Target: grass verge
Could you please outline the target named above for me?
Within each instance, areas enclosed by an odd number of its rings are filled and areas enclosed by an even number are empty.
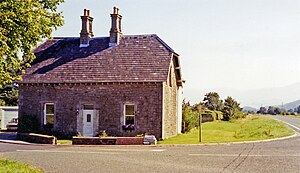
[[[227,142],[250,141],[261,140],[281,137],[288,136],[294,134],[294,131],[286,125],[282,123],[272,119],[264,117],[258,116],[248,116],[247,118],[229,121],[228,122],[224,121],[219,121],[203,123],[202,129],[203,131],[202,139],[202,143],[218,143]],[[184,134],[180,134],[174,137],[163,140],[158,142],[160,144],[199,144],[198,139],[198,129],[193,129],[188,133]]]
[[[69,145],[70,144],[71,145],[72,144],[72,140],[57,140],[57,144],[62,145]]]
[[[42,173],[42,170],[32,167],[26,164],[19,163],[15,161],[7,160],[0,159],[0,172],[3,173],[16,173],[14,172],[23,173]]]

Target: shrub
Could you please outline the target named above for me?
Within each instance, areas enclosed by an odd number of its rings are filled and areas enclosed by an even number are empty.
[[[213,118],[212,121],[220,120],[223,119],[223,113],[220,111],[215,111],[207,110],[202,113],[204,119],[206,117],[211,117]],[[201,122],[208,122],[204,120],[204,121]]]
[[[38,120],[36,116],[30,115],[24,115],[20,117],[19,116],[18,126],[18,130],[19,132],[28,133],[39,133],[40,131],[40,125]]]
[[[78,134],[77,132],[71,131],[62,131],[55,129],[47,129],[49,130],[44,130],[42,134],[47,135],[54,136],[58,139],[72,139],[73,136],[77,136]]]
[[[202,113],[202,122],[211,122],[215,120],[215,115],[212,111],[212,113]]]
[[[245,113],[241,112],[236,112],[238,113],[234,114],[234,117],[235,119],[246,118],[247,115]]]
[[[223,118],[223,113],[220,111],[214,111],[216,115],[216,119],[214,120],[222,120]]]
[[[182,132],[188,132],[192,129],[198,125],[198,114],[197,112],[192,110],[191,107],[184,107],[183,110],[183,123]]]

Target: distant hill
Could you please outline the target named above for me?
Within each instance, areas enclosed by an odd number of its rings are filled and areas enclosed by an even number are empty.
[[[242,111],[245,112],[249,112],[249,111],[253,112],[257,112],[258,110],[255,108],[247,106],[246,106],[242,108]]]
[[[300,105],[300,99],[295,101],[294,101],[283,105],[283,108],[287,110],[291,109],[295,110],[293,109],[297,107]]]
[[[225,99],[227,96],[231,96],[239,102],[243,106],[247,106],[259,109],[260,106],[271,106],[278,105],[282,106],[281,104],[289,103],[295,100],[300,100],[300,83],[296,83],[291,85],[281,87],[265,88],[245,90],[243,89],[221,88],[198,89],[184,88],[184,97],[188,100],[193,104],[203,100],[205,94],[209,92],[216,92],[220,94],[221,99]]]

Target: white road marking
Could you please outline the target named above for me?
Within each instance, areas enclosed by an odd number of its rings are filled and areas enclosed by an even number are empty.
[[[127,152],[162,152],[166,150],[167,149],[154,149],[150,150],[144,149],[98,149],[96,150],[103,151],[112,151]]]
[[[256,155],[250,154],[251,155],[241,154],[242,155],[236,154],[189,154],[189,156],[196,156],[211,157],[239,157],[237,156],[244,157],[300,157],[300,154],[290,155],[263,155],[265,154],[260,155]]]
[[[298,127],[294,125],[284,121],[285,120],[279,120],[281,119],[273,118],[284,123],[296,129],[300,132],[300,128],[298,128]]]
[[[66,151],[50,150],[15,150],[18,152],[32,152],[47,153],[68,153],[83,154],[121,154],[119,153],[115,153],[117,152],[112,153],[106,152],[96,152],[80,151]]]
[[[117,152],[162,152],[166,150],[164,149],[155,149],[151,150],[141,149],[96,149],[99,151],[69,151],[51,150],[17,150],[17,152],[31,152],[48,153],[67,153],[84,154],[121,154]],[[101,152],[102,151],[104,152]],[[108,152],[105,152],[106,151]]]

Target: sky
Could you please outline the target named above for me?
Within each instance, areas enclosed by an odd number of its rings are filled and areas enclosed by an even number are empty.
[[[122,23],[122,31],[124,35],[156,34],[162,39],[180,55],[183,77],[186,82],[184,86],[185,91],[200,90],[210,91],[220,89],[229,88],[243,90],[250,90],[260,88],[280,87],[300,83],[300,0],[176,0],[67,0],[58,7],[65,19],[65,25],[54,32],[53,36],[78,36],[81,29],[81,22],[80,17],[83,13],[84,8],[89,9],[94,20],[93,25],[93,30],[95,37],[109,36],[110,25],[110,15],[115,5],[120,9],[119,13],[123,16]]]

